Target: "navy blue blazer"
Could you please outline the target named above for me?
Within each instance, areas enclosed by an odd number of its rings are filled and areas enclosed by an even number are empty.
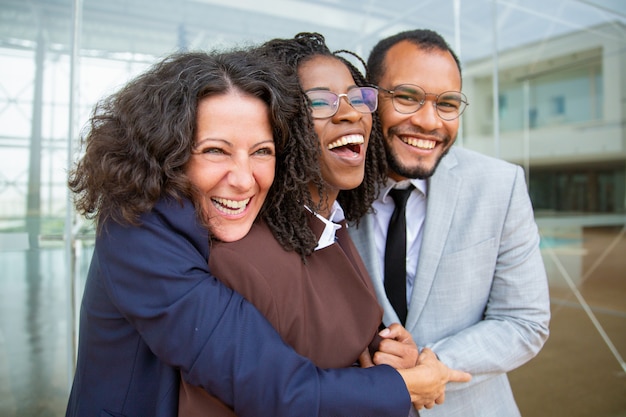
[[[163,200],[141,218],[142,226],[136,227],[107,222],[98,236],[82,300],[77,367],[65,416],[147,416],[172,417],[177,415],[180,370],[188,382],[202,387],[234,408],[237,415],[242,417],[277,416],[347,416],[406,417],[410,406],[410,398],[400,375],[389,366],[321,370],[287,346],[260,313],[237,293],[230,290],[211,275],[208,269],[208,233],[197,223],[192,203]]]

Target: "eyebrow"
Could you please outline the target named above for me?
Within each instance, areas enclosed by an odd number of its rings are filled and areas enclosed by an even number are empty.
[[[312,91],[332,91],[330,88],[326,87],[314,87],[303,91],[306,93]],[[351,91],[350,90],[355,88],[359,88],[360,86],[354,84],[347,87],[347,91]]]
[[[219,138],[213,138],[209,137],[203,139],[198,142],[194,143],[193,148],[196,149],[206,142],[211,141],[217,141],[229,146],[233,146],[233,143],[225,139]],[[260,140],[260,141],[253,144],[252,147],[255,147],[263,144],[270,143],[275,144],[275,141],[273,137],[269,138]]]
[[[312,91],[330,91],[330,89],[326,87],[316,87],[303,91],[306,93]]]

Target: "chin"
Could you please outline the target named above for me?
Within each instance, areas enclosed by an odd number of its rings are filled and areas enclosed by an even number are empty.
[[[229,233],[229,234],[218,233],[213,235],[220,241],[229,243],[230,242],[234,242],[240,240],[244,237],[245,237],[247,233],[245,234],[237,234],[239,233],[233,234]]]
[[[212,236],[217,239],[223,242],[234,242],[240,240],[246,236],[249,232],[252,226],[252,223],[244,225],[232,225],[230,226],[222,224],[221,226],[217,226],[212,229]]]

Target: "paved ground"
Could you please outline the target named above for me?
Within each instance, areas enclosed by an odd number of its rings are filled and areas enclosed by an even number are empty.
[[[549,341],[538,357],[509,375],[524,417],[626,417],[626,375],[601,332],[605,332],[610,344],[622,358],[626,358],[626,238],[620,226],[602,228],[541,230],[547,244],[543,251],[550,281],[553,316]],[[0,415],[6,417],[63,417],[67,396],[71,358],[68,347],[68,301],[62,248],[42,249],[37,256],[18,251],[0,252]],[[585,302],[600,326],[596,327],[583,307]],[[79,268],[85,268],[85,260]]]
[[[556,258],[566,266],[565,273],[550,273],[552,309],[551,336],[541,353],[529,363],[509,375],[523,416],[536,417],[626,417],[626,375],[612,349],[617,350],[617,355],[626,361],[626,237],[620,228],[586,228],[582,234],[582,247],[554,248]],[[566,284],[567,275],[575,282],[581,298]],[[553,266],[548,263],[557,261],[544,251],[547,269],[551,270]],[[584,302],[588,305],[595,320],[590,317],[582,306]],[[580,259],[579,265],[572,262],[574,258]],[[603,338],[602,331],[610,342]]]

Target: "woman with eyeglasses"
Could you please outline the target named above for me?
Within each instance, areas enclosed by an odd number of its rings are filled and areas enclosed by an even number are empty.
[[[346,221],[357,222],[369,209],[376,196],[377,186],[384,181],[386,172],[384,149],[378,129],[372,130],[379,91],[367,85],[358,70],[344,58],[329,51],[321,34],[303,33],[292,39],[274,39],[261,46],[260,52],[273,60],[277,57],[297,71],[304,99],[309,104],[310,120],[303,128],[310,143],[299,143],[291,149],[295,170],[314,170],[319,173],[282,196],[269,196],[263,212],[246,237],[236,242],[211,241],[210,270],[229,286],[242,294],[264,314],[286,342],[321,368],[351,367],[358,363],[360,355],[365,365],[371,365],[368,347],[374,352],[381,348],[374,358],[377,364],[390,364],[397,368],[410,368],[418,364],[418,350],[408,335],[399,325],[384,330],[382,343],[378,334],[382,316],[368,274],[346,230]],[[235,416],[235,412],[199,388],[183,382],[181,386],[179,416]],[[424,405],[433,406],[448,379],[466,380],[468,375],[454,372],[439,363],[428,349],[419,356],[419,363],[429,367],[438,378],[423,379]],[[276,179],[298,177],[297,173],[277,167]],[[298,146],[315,146],[317,158],[309,159]],[[282,209],[287,201],[298,201],[301,209],[295,212]]]

